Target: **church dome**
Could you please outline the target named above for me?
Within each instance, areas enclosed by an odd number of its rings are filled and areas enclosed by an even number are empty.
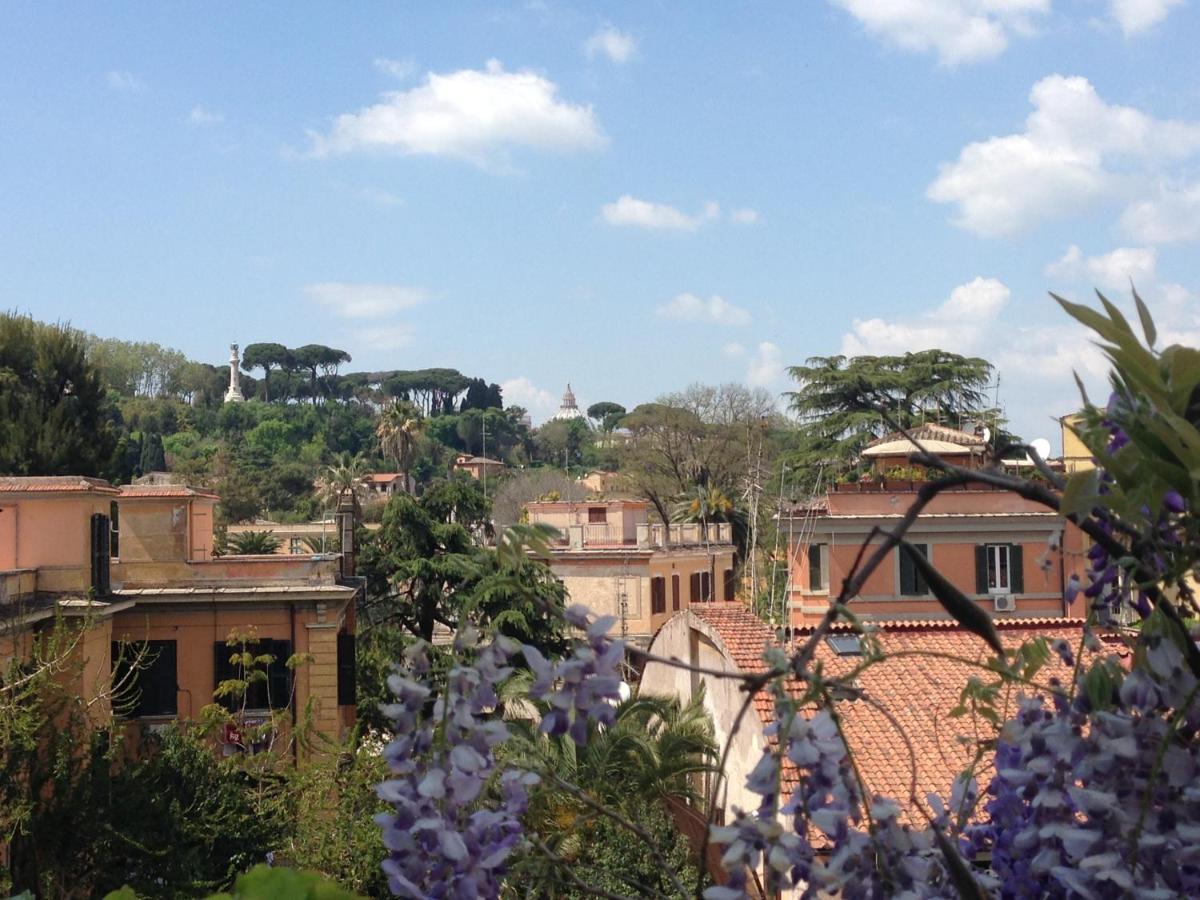
[[[575,395],[572,391],[569,382],[563,395],[559,410],[551,417],[550,421],[567,421],[575,419],[584,419],[584,414],[578,407]]]

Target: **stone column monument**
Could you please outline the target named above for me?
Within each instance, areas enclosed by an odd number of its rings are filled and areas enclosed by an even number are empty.
[[[239,346],[236,342],[230,345],[231,350],[230,363],[230,381],[229,386],[224,396],[224,402],[241,402],[245,399],[240,389],[238,366],[239,366]]]

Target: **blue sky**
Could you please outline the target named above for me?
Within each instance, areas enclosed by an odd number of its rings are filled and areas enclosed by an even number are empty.
[[[1121,295],[1132,275],[1172,339],[1200,343],[1200,53],[1200,15],[1195,0],[839,0],[804,3],[546,3],[300,4],[268,9],[242,4],[8,4],[0,66],[0,304],[101,334],[162,343],[219,363],[229,342],[328,343],[350,351],[354,369],[450,366],[506,384],[506,397],[545,417],[570,379],[583,405],[607,398],[631,406],[693,382],[747,381],[777,392],[790,388],[782,367],[819,355],[938,347],[991,358],[1000,368],[1000,398],[1019,431],[1055,438],[1050,419],[1076,402],[1070,369],[1100,385],[1101,361],[1047,297],[1050,288],[1083,299],[1094,285]]]

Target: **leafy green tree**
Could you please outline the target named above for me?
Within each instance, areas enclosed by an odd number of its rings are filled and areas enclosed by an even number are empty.
[[[377,427],[377,433],[381,449],[385,457],[393,460],[402,474],[406,492],[411,489],[409,475],[414,457],[418,439],[424,428],[424,420],[418,408],[412,402],[401,400],[395,402],[381,414]]]
[[[587,409],[587,415],[599,429],[606,433],[613,431],[627,412],[626,408],[620,404],[609,401],[602,401],[591,405]]]
[[[290,351],[292,360],[297,368],[309,372],[309,395],[315,404],[320,394],[318,370],[323,371],[326,376],[334,374],[340,365],[351,361],[351,357],[346,351],[317,344],[308,344]]]
[[[534,434],[535,453],[539,461],[566,468],[582,463],[585,448],[592,444],[592,433],[583,419],[573,419],[566,421],[551,421],[544,424]]]
[[[162,435],[153,432],[144,435],[141,445],[141,451],[138,469],[142,475],[152,472],[163,472],[167,468]]]
[[[789,374],[799,382],[798,390],[787,394],[792,411],[800,417],[801,453],[795,462],[810,466],[821,461],[835,462],[851,458],[870,440],[893,430],[883,413],[905,428],[928,421],[960,428],[964,419],[985,414],[986,387],[992,377],[992,366],[985,359],[964,357],[938,349],[894,356],[811,357],[804,366],[790,367]]]
[[[270,379],[272,367],[282,369],[290,366],[292,362],[291,352],[284,345],[276,343],[253,343],[246,346],[243,351],[241,365],[246,371],[251,371],[256,368],[261,368],[263,372],[263,399],[268,402],[271,400],[270,391]]]
[[[77,334],[64,326],[47,325],[22,315],[4,314],[0,316],[0,473],[15,475],[102,475],[110,464],[117,438],[111,425],[100,376],[94,366],[87,362],[85,348]]]
[[[232,555],[266,555],[276,553],[280,545],[279,539],[270,531],[246,531],[231,535],[228,539],[228,544]]]

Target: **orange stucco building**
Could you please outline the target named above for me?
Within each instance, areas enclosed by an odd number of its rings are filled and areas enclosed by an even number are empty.
[[[76,689],[83,698],[101,695],[131,647],[144,649],[147,662],[127,677],[134,686],[121,711],[145,725],[196,718],[222,680],[240,677],[230,669],[227,639],[233,631],[257,636],[255,652],[274,655],[266,681],[248,688],[243,706],[246,720],[264,717],[269,710],[290,710],[293,726],[301,715],[317,731],[336,740],[354,720],[353,675],[354,604],[359,585],[341,571],[342,557],[213,557],[213,516],[217,495],[176,485],[140,485],[117,488],[101,480],[76,477],[2,478],[0,484],[0,665],[28,651],[31,641],[64,617],[86,630],[75,648],[81,682]],[[308,661],[290,671],[285,663],[292,654],[305,654]],[[107,704],[101,704],[96,715],[107,715]]]
[[[729,524],[664,524],[648,522],[649,503],[633,500],[533,502],[525,506],[529,522],[551,525],[560,532],[549,562],[553,574],[563,582],[572,602],[586,604],[595,614],[616,616],[619,624],[613,629],[623,637],[644,647],[662,624],[672,615],[694,604],[734,599],[734,548]]]
[[[1064,607],[1064,590],[1071,575],[1082,577],[1086,571],[1085,546],[1077,529],[1058,514],[1007,491],[976,485],[944,491],[932,500],[906,536],[948,580],[995,617],[1030,618],[1083,614],[1081,598],[1075,610]],[[924,482],[887,477],[916,447],[902,436],[890,435],[868,446],[863,455],[875,463],[872,479],[833,485],[821,496],[781,511],[781,526],[790,537],[790,623],[797,626],[818,621],[850,572],[862,544],[877,529],[887,531],[899,523]],[[897,549],[868,579],[850,607],[858,616],[875,620],[945,618],[946,614],[908,558]],[[986,462],[979,436],[935,426],[923,426],[912,434],[922,446],[959,465],[970,467]],[[884,539],[876,534],[870,541],[877,546]],[[909,467],[908,476],[923,474]]]

